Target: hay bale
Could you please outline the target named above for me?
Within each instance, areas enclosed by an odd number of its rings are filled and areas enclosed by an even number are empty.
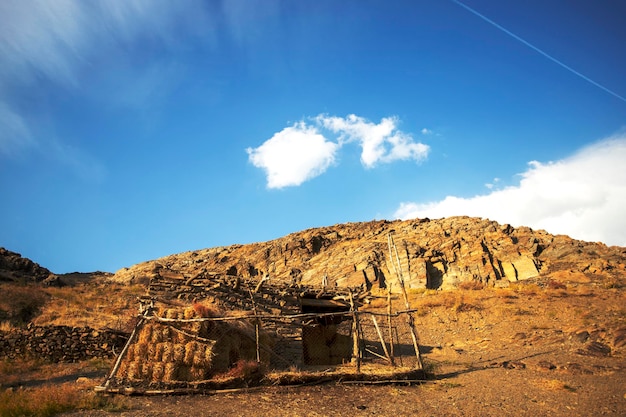
[[[193,307],[188,307],[184,309],[182,313],[183,319],[191,319],[196,317],[196,312]]]
[[[203,323],[201,322],[194,322],[189,324],[189,332],[198,336],[201,331]]]
[[[126,352],[126,356],[124,360],[128,362],[130,362],[134,361],[136,356],[135,353],[135,344],[131,344],[128,348]]]
[[[151,338],[150,342],[153,344],[159,343],[164,341],[163,329],[166,327],[162,326],[154,326],[152,331]]]
[[[150,324],[145,324],[139,333],[139,335],[137,341],[138,344],[147,344],[151,342],[151,339],[154,325]]]
[[[211,366],[214,356],[215,356],[214,349],[216,342],[211,343],[213,344],[207,344],[204,350],[203,363],[207,366]]]
[[[151,356],[151,359],[156,362],[161,362],[163,359],[163,355],[165,347],[165,343],[161,342],[155,344],[154,355]]]
[[[173,344],[173,349],[172,362],[176,364],[180,364],[184,363],[185,353],[185,345],[181,344]]]
[[[176,381],[177,365],[171,362],[169,362],[164,364],[164,374],[162,380],[164,382],[172,382]]]
[[[174,344],[172,343],[165,342],[161,345],[163,345],[163,352],[162,356],[161,361],[167,363],[173,363],[174,357]]]
[[[192,342],[188,342],[185,346],[184,363],[189,366],[193,365],[195,352],[196,352],[197,342],[193,341]]]
[[[155,362],[152,366],[152,381],[154,382],[158,382],[163,380],[165,373],[165,366],[167,365],[161,362]]]
[[[135,360],[143,360],[147,359],[148,351],[148,349],[151,344],[148,342],[141,343],[137,342],[134,346],[135,346]]]
[[[152,343],[150,343],[147,348],[146,359],[146,360],[150,361],[154,361],[157,354],[157,345]]]
[[[169,326],[166,325],[162,327],[160,334],[163,342],[171,339],[173,331],[172,330]]]
[[[191,377],[193,381],[199,381],[206,380],[208,376],[208,371],[206,368],[199,366],[192,366],[190,371]]]
[[[115,377],[119,379],[123,379],[126,378],[128,365],[129,362],[125,360],[121,362],[116,374],[115,373]]]
[[[143,362],[145,363],[141,363],[140,370],[140,378],[144,380],[151,380],[153,371],[153,362]]]
[[[139,361],[135,361],[129,363],[127,371],[126,376],[128,380],[135,380],[140,378],[141,376],[141,370],[140,368],[141,364]]]

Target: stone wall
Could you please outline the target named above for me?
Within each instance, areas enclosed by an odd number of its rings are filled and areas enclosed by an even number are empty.
[[[56,362],[75,362],[93,358],[111,358],[120,352],[128,338],[128,334],[107,330],[97,330],[87,327],[47,326],[33,326],[29,328],[9,331],[0,331],[0,358],[7,359],[14,359],[24,357],[29,357]]]

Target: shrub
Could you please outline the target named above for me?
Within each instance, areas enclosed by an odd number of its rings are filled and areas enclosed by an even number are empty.
[[[0,417],[15,417],[22,416],[45,417],[53,416],[60,413],[82,409],[103,409],[111,411],[121,410],[128,407],[123,399],[103,397],[93,392],[82,391],[73,384],[64,384],[62,385],[52,385],[29,389],[7,390],[0,392]]]
[[[46,293],[40,287],[32,285],[26,285],[6,284],[2,286],[2,296],[0,299],[0,317],[8,321],[12,324],[18,326],[26,324],[32,320],[39,312],[42,307],[46,302],[48,297]]]
[[[466,290],[481,290],[485,288],[485,286],[483,282],[476,280],[470,280],[472,281],[467,281],[461,282],[458,286],[459,289]]]

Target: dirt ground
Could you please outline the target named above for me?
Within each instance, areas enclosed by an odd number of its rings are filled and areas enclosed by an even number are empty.
[[[434,378],[421,384],[369,385],[338,383],[291,387],[265,387],[239,392],[224,392],[211,395],[128,397],[128,410],[122,412],[88,411],[71,413],[66,416],[184,416],[195,415],[218,416],[385,416],[398,415],[451,416],[626,416],[626,295],[621,288],[595,288],[587,283],[563,288],[547,289],[535,286],[502,290],[461,291],[424,297],[419,302],[420,313],[417,318],[424,361],[433,369]]]

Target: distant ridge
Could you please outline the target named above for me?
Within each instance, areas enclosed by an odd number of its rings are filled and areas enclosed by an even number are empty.
[[[389,265],[388,235],[392,233],[397,247],[407,288],[453,288],[464,281],[478,281],[487,285],[505,286],[512,282],[540,277],[584,282],[622,277],[626,274],[626,248],[607,246],[601,243],[586,242],[525,227],[516,228],[480,218],[462,217],[452,217],[435,220],[424,219],[351,223],[308,229],[266,242],[211,248],[176,254],[118,270],[112,279],[124,282],[145,282],[157,274],[166,274],[189,278],[209,272],[260,278],[267,273],[272,281],[298,282],[318,286],[326,275],[328,285],[345,286],[365,285],[369,288],[383,288],[391,284],[392,288],[399,289]]]

